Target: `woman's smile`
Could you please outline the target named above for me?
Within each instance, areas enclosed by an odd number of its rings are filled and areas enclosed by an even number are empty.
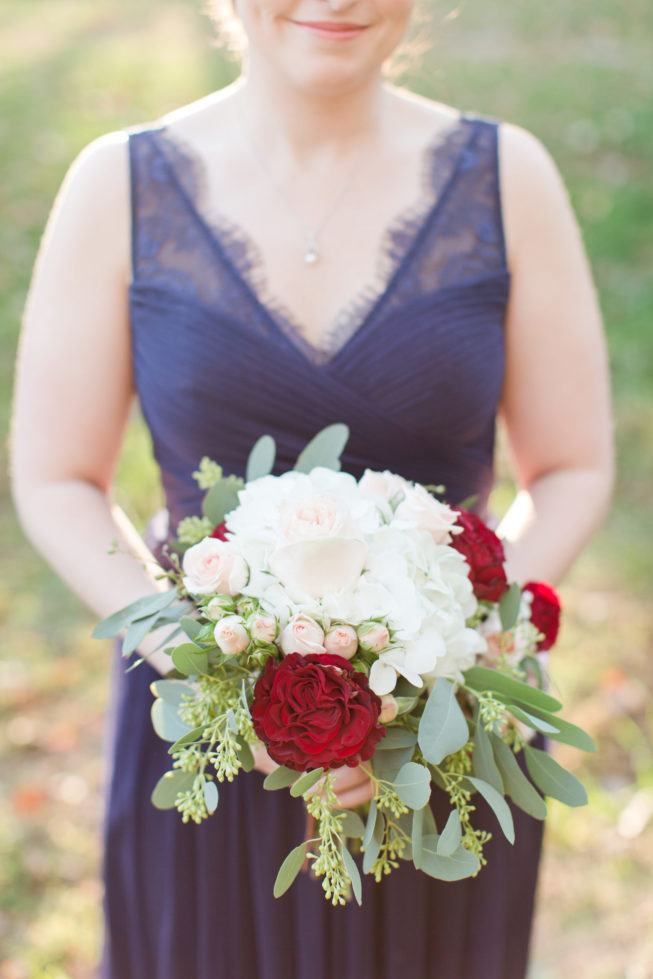
[[[357,37],[367,29],[368,25],[344,21],[308,21],[290,20],[291,23],[315,36],[330,40],[342,41],[351,39]]]

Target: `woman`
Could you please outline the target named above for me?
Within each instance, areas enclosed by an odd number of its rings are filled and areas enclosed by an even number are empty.
[[[13,475],[16,501],[27,534],[60,574],[100,617],[157,588],[147,550],[110,500],[110,486],[134,393],[138,392],[160,466],[172,525],[199,508],[191,473],[203,454],[242,474],[249,446],[265,431],[276,436],[281,472],[316,431],[332,421],[346,421],[353,432],[342,463],[350,472],[389,468],[424,483],[443,482],[452,503],[475,493],[482,513],[491,487],[494,422],[500,412],[508,433],[521,492],[501,525],[513,578],[559,580],[602,517],[610,493],[611,461],[608,391],[599,310],[579,235],[557,170],[538,141],[519,128],[467,116],[386,85],[381,68],[400,42],[411,18],[412,0],[238,0],[237,12],[248,40],[247,69],[234,85],[137,132],[107,135],[84,151],[66,178],[44,238],[29,297],[16,386]],[[107,940],[103,974],[114,979],[381,977],[404,972],[447,979],[515,979],[525,972],[541,827],[518,811],[516,847],[495,838],[487,849],[488,865],[476,879],[445,885],[402,866],[378,887],[367,880],[363,906],[333,910],[307,874],[276,903],[271,888],[280,860],[304,834],[302,807],[280,793],[263,793],[259,774],[242,777],[222,791],[218,813],[200,827],[182,825],[176,813],[154,811],[148,795],[166,764],[166,747],[149,730],[149,682],[170,663],[153,636],[140,649],[150,663],[119,678],[115,740],[120,764],[113,773],[106,830]],[[365,773],[347,769],[337,773],[339,798],[349,807],[370,797]],[[115,538],[145,561],[106,550]],[[258,769],[274,767],[262,752]]]

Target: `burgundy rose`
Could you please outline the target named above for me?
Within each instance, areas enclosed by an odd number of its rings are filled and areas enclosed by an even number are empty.
[[[497,536],[478,516],[464,509],[453,507],[458,512],[457,525],[463,528],[462,533],[452,533],[451,545],[463,555],[470,567],[469,577],[472,583],[475,596],[480,600],[496,602],[507,589],[508,584],[504,567],[505,556],[502,542]]]
[[[557,637],[560,623],[561,606],[559,598],[555,590],[547,582],[528,582],[523,586],[522,591],[529,591],[533,597],[531,605],[531,620],[533,624],[544,637],[537,645],[538,651],[546,651],[552,647]]]
[[[212,532],[209,536],[223,541],[227,541],[228,539],[226,528],[226,523],[223,521],[214,528]]]
[[[278,662],[271,657],[267,660],[264,672],[256,683],[251,711],[255,733],[265,744],[270,755],[277,763],[298,771],[307,771],[318,767],[335,768],[346,764],[351,767],[372,758],[376,744],[386,734],[378,719],[382,701],[370,688],[365,674],[354,670],[347,660],[335,654],[305,655],[291,653]]]

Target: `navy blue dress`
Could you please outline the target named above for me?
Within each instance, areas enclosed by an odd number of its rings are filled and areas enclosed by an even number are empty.
[[[477,493],[482,512],[492,485],[495,416],[504,371],[504,317],[509,291],[499,193],[496,123],[463,115],[430,147],[425,159],[423,201],[389,230],[381,252],[387,283],[379,294],[368,293],[339,320],[324,351],[311,348],[286,310],[262,298],[262,272],[254,245],[238,229],[207,215],[198,160],[161,125],[130,133],[134,278],[130,298],[135,382],[164,485],[172,529],[183,516],[199,512],[201,495],[190,475],[205,454],[221,462],[226,471],[242,474],[249,448],[262,433],[273,433],[278,445],[277,472],[290,468],[302,447],[320,428],[338,420],[352,429],[342,467],[359,477],[365,468],[390,469],[423,483],[444,483],[451,503]],[[112,742],[117,760],[111,776],[105,838],[106,928],[104,979],[389,979],[398,975],[444,979],[521,979],[525,973],[542,825],[516,810],[516,846],[509,847],[480,800],[477,821],[495,834],[486,851],[488,863],[477,878],[451,884],[435,881],[404,863],[379,885],[365,877],[362,907],[332,908],[316,881],[304,873],[281,900],[272,898],[273,882],[283,857],[304,838],[303,803],[284,792],[265,793],[260,773],[243,774],[220,790],[219,810],[201,826],[184,825],[176,811],[159,812],[150,804],[150,792],[169,763],[167,747],[150,729],[150,684],[156,674],[145,664],[127,674],[117,661]],[[436,813],[443,811],[444,799],[434,795]]]

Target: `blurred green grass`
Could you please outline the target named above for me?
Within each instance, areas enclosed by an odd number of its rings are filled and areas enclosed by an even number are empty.
[[[591,5],[467,0],[452,17],[449,5],[434,0],[426,29],[431,50],[405,73],[402,82],[430,97],[526,126],[547,144],[565,177],[591,259],[605,317],[613,379],[619,469],[613,512],[564,585],[565,627],[552,669],[571,718],[593,730],[600,752],[590,758],[564,757],[590,787],[590,809],[569,812],[553,803],[539,899],[532,979],[555,979],[573,974],[594,979],[645,979],[653,974],[651,873],[653,869],[652,626],[650,612],[653,461],[653,277],[653,179],[653,8],[648,0],[595,0]],[[108,648],[89,639],[93,621],[25,543],[13,516],[5,464],[0,471],[0,639],[6,654],[0,668],[0,751],[3,797],[0,819],[0,979],[91,977],[99,946],[102,715],[106,701]],[[238,69],[211,45],[211,29],[195,0],[0,0],[0,341],[1,423],[6,431],[18,326],[35,252],[53,197],[69,163],[85,144],[101,133],[150,120],[233,79]],[[116,488],[117,499],[141,528],[161,497],[146,432],[136,414],[126,442]],[[503,509],[513,492],[502,449],[495,507]]]

